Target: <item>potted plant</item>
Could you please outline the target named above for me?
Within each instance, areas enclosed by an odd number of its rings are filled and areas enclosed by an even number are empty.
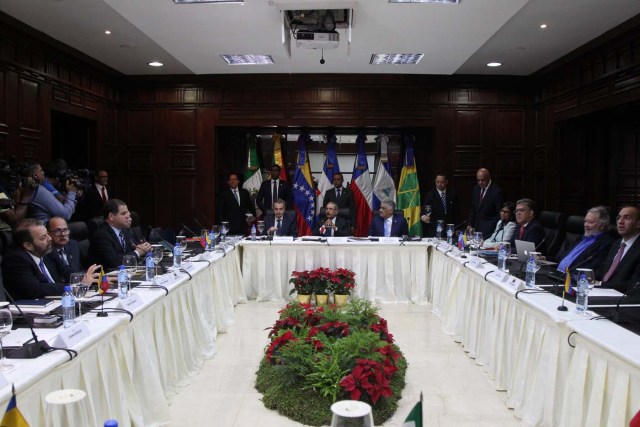
[[[332,272],[330,279],[330,289],[334,294],[334,301],[336,305],[341,306],[345,305],[351,292],[355,287],[355,273],[349,269],[340,268]]]
[[[312,284],[312,288],[316,298],[316,305],[321,306],[327,304],[328,300],[328,294],[330,290],[331,277],[333,273],[329,268],[318,268],[310,271],[310,280]]]
[[[305,270],[306,271],[293,271],[290,279],[289,283],[293,284],[293,289],[290,290],[290,295],[297,292],[297,300],[302,304],[309,304],[310,302],[311,295],[313,291],[313,285],[310,279],[310,272]]]

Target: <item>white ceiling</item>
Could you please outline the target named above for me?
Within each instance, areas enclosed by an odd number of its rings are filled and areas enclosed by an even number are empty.
[[[391,4],[386,0],[245,0],[245,4],[174,4],[173,0],[0,0],[0,10],[17,19],[127,75],[270,73],[315,73],[528,75],[640,13],[640,0],[464,0],[458,5],[436,4]],[[291,57],[282,43],[282,22],[279,6],[285,3],[293,9],[323,8],[328,4],[354,4],[352,43],[348,45],[346,30],[340,29],[340,45],[336,50],[324,50],[325,65],[320,65],[320,51],[291,47]],[[424,57],[418,65],[369,65],[372,53],[423,53]],[[267,54],[273,56],[274,64],[254,66],[228,66],[220,54]],[[148,62],[156,60],[166,64],[160,68],[148,67]],[[492,61],[503,62],[502,68],[488,68],[486,64]],[[544,30],[538,28],[543,22],[549,26]],[[103,33],[108,29],[113,33],[108,36]]]

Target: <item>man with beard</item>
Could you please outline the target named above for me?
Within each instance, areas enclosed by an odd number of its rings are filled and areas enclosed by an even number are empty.
[[[65,266],[51,258],[44,256],[51,252],[52,241],[42,221],[28,218],[19,222],[13,234],[13,246],[5,256],[2,262],[2,270],[4,286],[14,299],[35,299],[53,295],[61,295],[65,285]],[[92,265],[86,272],[82,282],[88,284],[97,279],[97,265]]]

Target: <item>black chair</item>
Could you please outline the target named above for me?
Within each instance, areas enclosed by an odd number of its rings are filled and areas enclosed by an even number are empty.
[[[547,257],[551,258],[555,258],[559,252],[561,246],[562,246],[565,236],[565,215],[559,212],[546,211],[542,211],[538,218],[545,230],[545,234],[547,250]]]
[[[339,208],[338,211],[338,216],[342,217],[348,221],[350,220],[350,209],[348,208]],[[320,217],[323,218],[326,214],[326,208],[322,207],[319,212]]]
[[[565,236],[561,245],[556,255],[555,259],[559,261],[559,255],[568,253],[575,243],[584,233],[584,217],[577,215],[573,215],[568,217],[565,223]]]
[[[1,231],[0,234],[0,246],[1,244],[0,253],[2,255],[4,255],[11,245],[12,243],[12,232],[8,231]]]
[[[101,227],[105,220],[101,217],[95,217],[86,221],[89,230],[89,234],[92,235],[97,229]]]
[[[607,230],[610,236],[614,238],[614,240],[616,240],[620,238],[620,234],[619,234],[617,229],[617,225],[613,224],[610,224]]]
[[[147,240],[145,234],[142,229],[140,222],[140,217],[138,213],[134,211],[130,211],[130,215],[132,220],[131,227],[133,234],[136,238],[138,241],[143,239]]]
[[[87,262],[90,244],[89,239],[90,234],[88,225],[84,222],[80,221],[73,221],[68,223],[68,227],[70,231],[70,238],[78,241],[79,246],[81,255],[81,265],[87,265]]]
[[[175,245],[176,241],[176,236],[175,231],[171,229],[153,228],[150,232],[148,237],[148,241],[153,244],[153,243],[157,243],[163,240],[167,241],[173,245]]]

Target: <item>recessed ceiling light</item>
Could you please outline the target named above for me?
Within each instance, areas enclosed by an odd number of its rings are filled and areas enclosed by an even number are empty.
[[[269,55],[236,55],[224,54],[220,56],[230,65],[259,65],[272,64],[274,63],[272,57]]]
[[[541,24],[540,27],[541,29],[545,29],[547,28],[547,24]]]
[[[105,30],[105,34],[108,35],[112,34],[111,33],[111,31],[109,30]]]
[[[154,62],[149,62],[148,65],[154,67],[160,67],[164,65],[163,63],[156,61],[152,61]]]
[[[486,64],[488,65],[486,66],[491,67],[499,67],[503,64],[499,62],[491,62]]]
[[[422,58],[424,54],[411,53],[413,54],[373,54],[370,60],[370,64],[374,65],[389,64],[417,64]]]

